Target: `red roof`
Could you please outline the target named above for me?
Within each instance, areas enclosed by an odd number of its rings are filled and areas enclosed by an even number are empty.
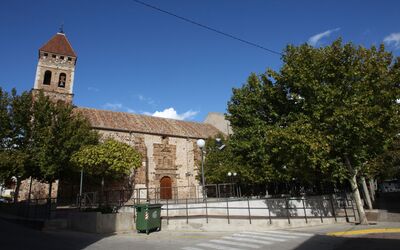
[[[46,44],[38,50],[42,51],[59,54],[67,56],[70,56],[77,57],[70,43],[64,33],[58,33],[52,37]]]
[[[141,133],[162,135],[191,138],[204,138],[213,137],[221,133],[217,128],[209,124],[193,122],[162,118],[144,115],[110,111],[79,107],[74,110],[84,116],[90,123],[93,128],[98,129],[123,131],[127,131]]]

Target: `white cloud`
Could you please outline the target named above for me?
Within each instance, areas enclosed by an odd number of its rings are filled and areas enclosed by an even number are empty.
[[[336,32],[340,30],[340,28],[336,28],[334,29],[328,30],[321,33],[315,35],[309,38],[308,43],[309,44],[312,46],[316,46],[322,38],[328,37],[334,32]]]
[[[132,113],[135,113],[135,110],[132,109],[126,106],[125,106],[121,103],[107,103],[102,106],[105,110],[106,109],[114,111],[120,111]]]
[[[145,112],[143,112],[144,114],[153,116],[158,117],[174,119],[181,120],[186,120],[191,119],[196,115],[198,114],[198,111],[194,111],[190,110],[184,113],[180,114],[178,114],[176,110],[174,108],[170,107],[171,108],[167,108],[162,111],[157,111],[153,113]]]
[[[99,88],[91,87],[86,88],[90,91],[94,92],[98,92],[101,90],[97,89]]]
[[[118,110],[122,109],[123,105],[120,103],[107,103],[103,105],[103,108],[108,109],[114,110]]]
[[[155,102],[152,98],[146,97],[142,95],[138,95],[138,99],[141,101],[145,102],[150,105],[155,105]]]
[[[393,33],[389,35],[384,38],[383,42],[389,45],[393,44],[396,49],[399,49],[400,47],[400,33]]]

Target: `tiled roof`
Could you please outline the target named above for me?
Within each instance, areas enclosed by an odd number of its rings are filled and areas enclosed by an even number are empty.
[[[94,109],[78,107],[79,108],[74,109],[88,119],[93,128],[109,130],[124,131],[128,131],[141,133],[162,135],[193,138],[208,138],[216,135],[221,132],[213,126],[209,124],[200,123],[169,119],[143,115]]]
[[[76,55],[64,33],[58,33],[52,37],[46,44],[39,49],[40,51],[44,51],[63,55],[76,57]]]

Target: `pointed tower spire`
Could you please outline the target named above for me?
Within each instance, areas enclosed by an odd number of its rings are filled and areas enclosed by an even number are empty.
[[[59,33],[64,34],[64,24],[63,22],[60,26],[59,31]]]
[[[72,103],[74,79],[74,75],[77,57],[71,45],[63,31],[63,24],[58,33],[53,36],[48,42],[39,49],[39,58],[33,92],[42,91],[52,99],[64,101],[68,103]]]

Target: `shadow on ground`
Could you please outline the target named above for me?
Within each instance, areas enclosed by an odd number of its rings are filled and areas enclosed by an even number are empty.
[[[321,235],[317,235],[311,238],[294,249],[297,250],[321,250],[319,249],[328,250],[356,250],[360,249],[365,250],[388,250],[399,249],[400,243],[400,234],[378,234],[376,235],[368,235],[356,237],[337,237]]]
[[[52,249],[63,250],[82,249],[110,235],[95,234],[81,233],[65,231],[51,232],[42,231],[27,227],[20,224],[12,223],[3,219],[0,219],[0,249],[9,249],[18,250],[27,249],[34,250],[38,249],[43,250]]]

